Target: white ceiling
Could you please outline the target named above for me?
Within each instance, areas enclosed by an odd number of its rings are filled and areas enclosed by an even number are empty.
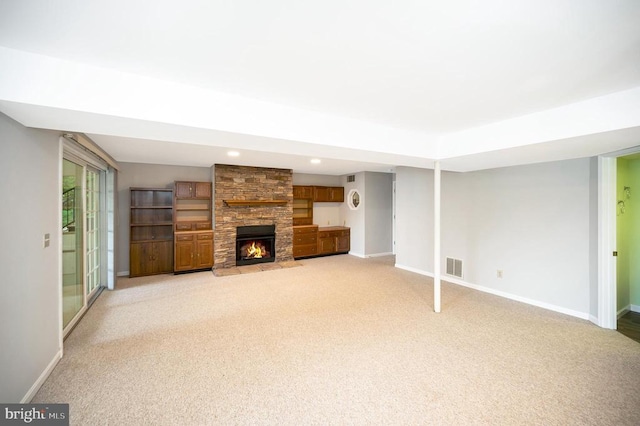
[[[255,1],[155,0],[121,0],[84,2],[23,0],[0,2],[0,75],[0,111],[29,126],[85,133],[119,161],[207,166],[217,162],[291,168],[298,172],[328,174],[392,170],[394,166],[432,167],[434,160],[441,159],[445,169],[466,170],[595,155],[640,145],[640,4],[635,0],[454,0],[445,2],[369,0],[305,2],[291,0]],[[225,156],[230,147],[242,153],[236,160]],[[323,158],[320,166],[308,163],[311,157]]]

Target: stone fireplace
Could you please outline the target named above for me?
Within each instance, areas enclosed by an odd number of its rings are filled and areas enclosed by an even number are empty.
[[[215,164],[214,194],[215,202],[214,269],[235,268],[238,257],[236,242],[238,227],[273,226],[276,243],[272,261],[278,262],[293,261],[293,243],[293,193],[292,170]]]

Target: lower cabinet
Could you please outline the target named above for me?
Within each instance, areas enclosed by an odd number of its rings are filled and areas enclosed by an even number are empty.
[[[157,274],[168,273],[173,271],[173,240],[164,240],[160,241],[134,242],[130,244],[130,277],[134,277]]]
[[[350,229],[343,227],[332,227],[320,228],[316,225],[304,226],[294,227],[293,254],[294,258],[346,253],[350,250]]]
[[[213,267],[213,231],[201,232],[175,233],[175,249],[174,272],[181,272],[204,269]]]
[[[332,230],[322,230],[318,232],[318,254],[332,254],[345,253],[350,250],[350,229],[334,229]]]

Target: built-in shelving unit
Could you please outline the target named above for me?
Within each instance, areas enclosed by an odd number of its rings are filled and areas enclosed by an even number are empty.
[[[129,271],[131,277],[173,272],[173,190],[169,188],[139,188],[131,187],[130,192],[130,264]]]
[[[205,269],[213,267],[213,242],[212,215],[212,182],[199,182],[177,181],[174,185],[174,195],[173,200],[175,239],[174,260],[174,272],[182,272]]]

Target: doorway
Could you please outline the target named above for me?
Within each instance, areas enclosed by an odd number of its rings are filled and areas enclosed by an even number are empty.
[[[639,147],[629,149],[598,157],[598,272],[597,305],[597,316],[591,320],[601,327],[611,329],[617,329],[617,322],[619,314],[624,314],[625,310],[624,296],[625,286],[618,290],[618,268],[620,261],[617,254],[622,254],[636,258],[640,255],[638,252],[634,253],[625,245],[624,239],[630,239],[625,232],[622,241],[618,241],[618,222],[621,214],[630,214],[625,218],[633,218],[633,232],[640,232],[640,219],[635,218],[640,210],[640,206],[636,206],[636,213],[631,215],[633,192],[633,185],[618,180],[618,158],[623,162],[628,159],[638,159],[640,155]],[[634,288],[634,295],[629,297],[629,309],[634,306],[640,310],[640,306],[634,304],[632,300],[640,301],[640,271],[637,262],[630,262],[635,265],[628,285]],[[629,187],[630,199],[626,199],[625,187]],[[621,268],[627,267],[622,261]],[[628,270],[620,271],[628,275]],[[640,182],[636,185],[640,191]]]

